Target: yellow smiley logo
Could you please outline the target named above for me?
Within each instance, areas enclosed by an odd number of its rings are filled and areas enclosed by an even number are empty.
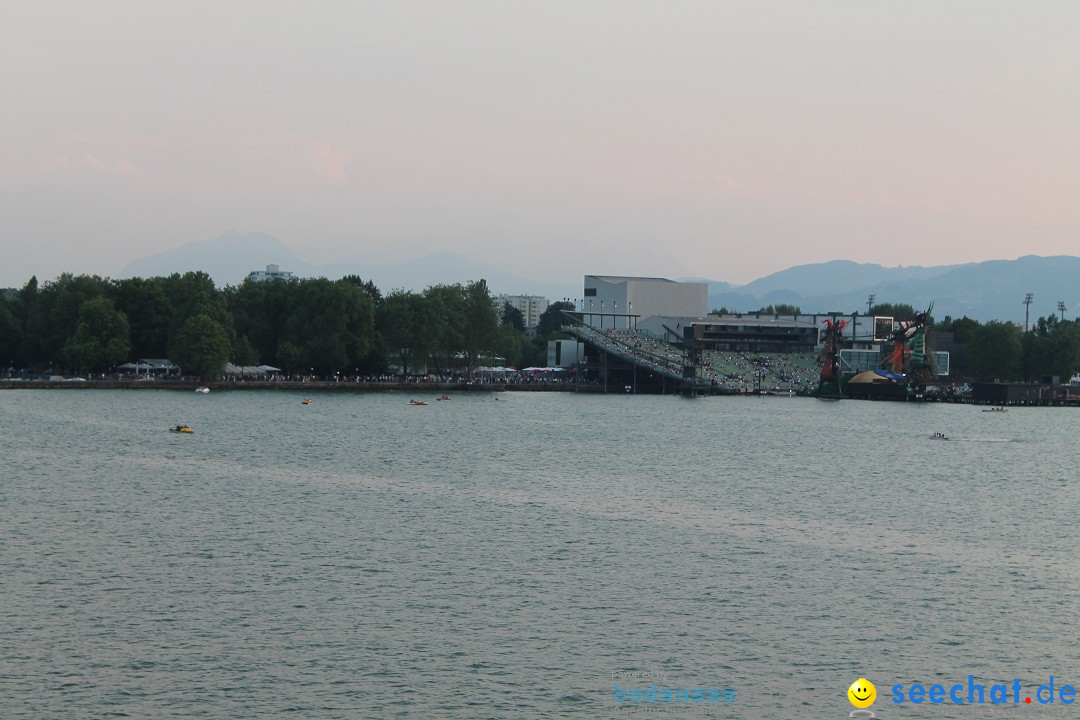
[[[851,704],[857,708],[867,708],[872,705],[876,697],[876,690],[875,686],[864,678],[859,678],[848,688],[848,697]]]

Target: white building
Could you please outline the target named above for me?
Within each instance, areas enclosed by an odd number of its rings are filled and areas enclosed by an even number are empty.
[[[253,271],[249,273],[248,278],[253,281],[262,281],[276,279],[290,279],[294,276],[292,272],[288,271],[281,271],[278,265],[274,264],[268,264],[265,271]]]
[[[586,324],[596,327],[623,328],[636,326],[638,321],[654,316],[685,317],[703,316],[707,313],[708,297],[708,283],[679,282],[661,278],[586,275],[584,279],[584,295],[580,311]]]
[[[521,312],[526,330],[532,330],[538,325],[540,317],[549,305],[548,299],[540,296],[518,295],[502,295],[495,297],[496,309],[501,318],[503,305],[507,303]]]

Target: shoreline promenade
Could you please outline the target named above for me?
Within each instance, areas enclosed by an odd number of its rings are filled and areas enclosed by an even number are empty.
[[[192,380],[90,380],[76,381],[0,379],[0,390],[39,389],[76,390],[109,389],[194,391],[197,387],[206,387],[213,391],[278,390],[304,392],[326,391],[349,392],[405,391],[460,392],[498,392],[515,391],[538,392],[604,392],[603,386],[583,384],[579,386],[569,382],[491,383],[444,382],[302,381],[259,380],[204,382]]]

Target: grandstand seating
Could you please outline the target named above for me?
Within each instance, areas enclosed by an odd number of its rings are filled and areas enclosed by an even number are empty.
[[[819,367],[812,354],[722,352],[713,350],[702,350],[698,383],[714,385],[730,390],[746,392],[759,389],[778,392],[807,392],[817,387]],[[686,359],[684,350],[644,332],[624,329],[598,329],[582,325],[563,328],[569,333],[603,348],[611,354],[673,378],[680,379]]]

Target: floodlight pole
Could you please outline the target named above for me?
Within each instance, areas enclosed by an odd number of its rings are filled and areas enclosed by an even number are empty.
[[[1030,306],[1033,301],[1033,293],[1027,293],[1023,302],[1026,306],[1025,313],[1025,334],[1029,329],[1029,314]]]

